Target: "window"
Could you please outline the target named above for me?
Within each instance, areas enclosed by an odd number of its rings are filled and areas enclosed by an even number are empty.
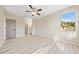
[[[75,16],[75,12],[70,12],[66,14],[65,14],[60,17],[61,21],[61,30],[64,31],[74,31],[75,29],[75,18],[76,20]]]

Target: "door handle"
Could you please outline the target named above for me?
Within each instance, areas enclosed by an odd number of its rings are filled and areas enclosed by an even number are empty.
[[[13,30],[16,31],[16,29]]]

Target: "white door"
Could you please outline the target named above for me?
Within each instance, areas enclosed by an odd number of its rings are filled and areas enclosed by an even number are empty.
[[[11,20],[7,19],[6,22],[6,37],[7,39],[11,39],[16,37],[16,21],[15,20]]]

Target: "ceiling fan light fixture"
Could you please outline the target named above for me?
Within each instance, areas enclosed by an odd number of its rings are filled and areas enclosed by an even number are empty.
[[[37,15],[36,12],[32,12],[32,15]]]

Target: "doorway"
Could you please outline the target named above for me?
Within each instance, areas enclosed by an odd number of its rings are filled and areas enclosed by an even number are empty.
[[[25,35],[29,34],[28,33],[28,24],[25,24]]]
[[[16,37],[16,20],[12,20],[8,19],[6,21],[6,39],[11,39]]]

